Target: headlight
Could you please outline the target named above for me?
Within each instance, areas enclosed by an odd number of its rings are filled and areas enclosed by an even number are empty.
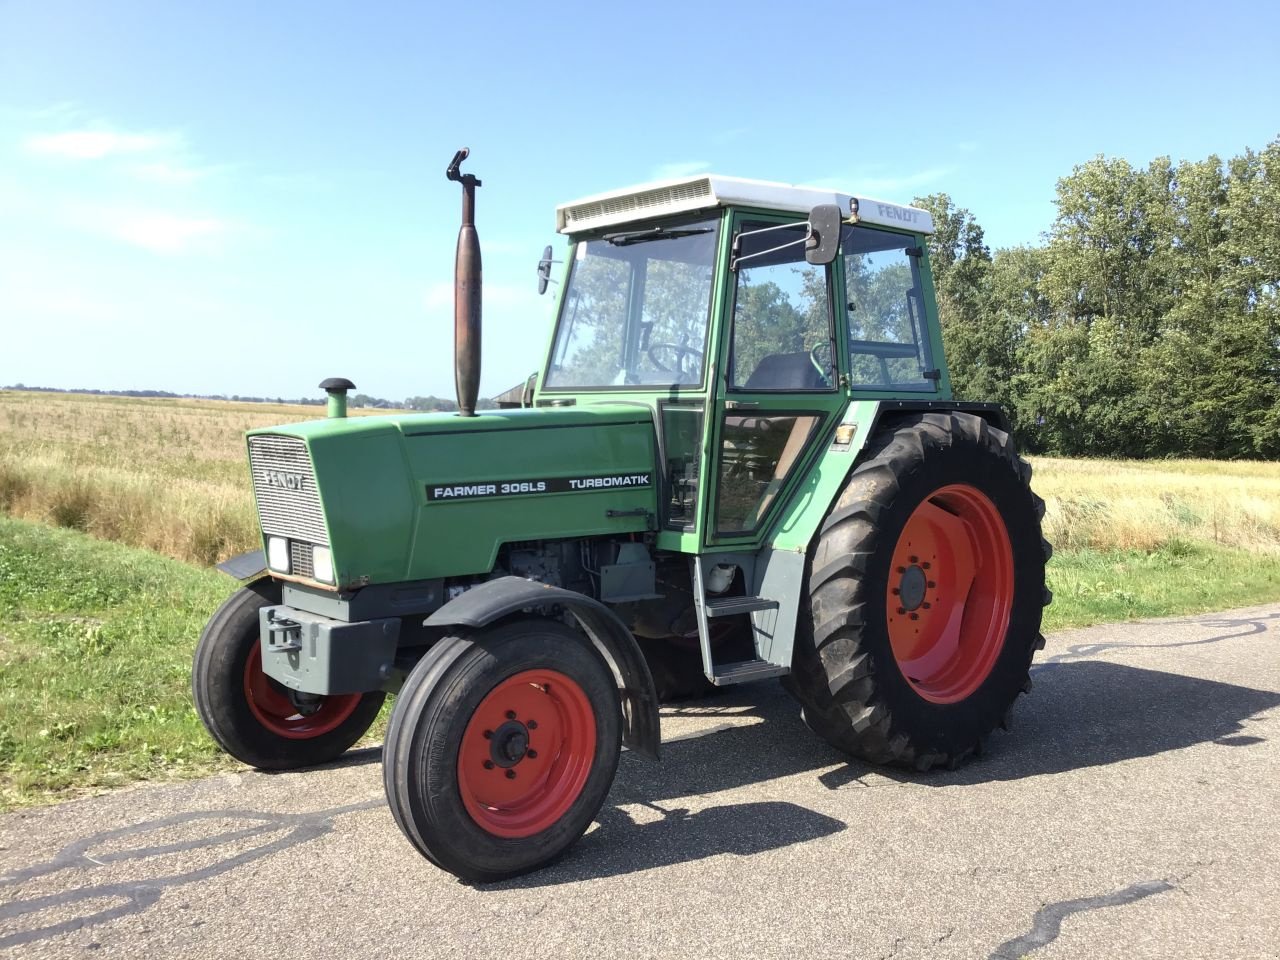
[[[331,548],[322,546],[314,546],[312,558],[314,578],[319,581],[330,583],[334,583],[334,575]]]
[[[267,543],[267,558],[269,568],[280,573],[289,573],[289,551],[287,539],[279,537],[269,537]]]

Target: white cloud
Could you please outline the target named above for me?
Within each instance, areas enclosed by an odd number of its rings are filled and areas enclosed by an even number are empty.
[[[150,182],[172,185],[186,185],[205,178],[218,171],[221,168],[210,166],[194,166],[175,161],[160,160],[129,166],[129,172],[138,179]]]
[[[884,199],[905,194],[944,179],[953,171],[953,167],[936,167],[911,173],[896,175],[868,175],[853,173],[811,181],[808,185],[816,187],[841,191],[863,196],[882,195]]]
[[[857,178],[857,189],[869,193],[883,192],[888,193],[901,193],[932,184],[944,179],[953,171],[951,167],[938,167],[900,176],[869,177]]]
[[[654,168],[651,174],[652,179],[657,180],[674,179],[692,176],[707,171],[710,167],[710,163],[706,161],[680,161],[660,165]]]
[[[23,143],[27,152],[40,156],[81,161],[93,161],[131,158],[134,162],[126,162],[107,168],[113,172],[125,174],[136,180],[169,186],[184,186],[205,178],[223,168],[198,163],[191,153],[183,136],[175,132],[130,132],[108,129],[80,129],[30,135]]]
[[[228,234],[239,227],[235,222],[212,215],[193,213],[179,213],[142,206],[132,207],[73,203],[63,205],[61,219],[64,224],[80,231],[122,242],[157,254],[168,255],[180,254]]]
[[[59,225],[162,255],[173,255],[210,248],[229,233],[244,233],[249,226],[210,206],[197,184],[232,167],[207,163],[191,149],[185,136],[179,131],[125,130],[105,120],[75,114],[70,109],[57,111],[20,141],[24,152],[43,161],[65,161],[51,165],[21,191],[29,201],[21,212],[35,230]],[[4,184],[0,181],[0,204],[4,203]],[[174,189],[192,187],[177,194]]]
[[[227,221],[212,217],[196,217],[180,216],[164,213],[138,213],[124,215],[105,225],[108,233],[128,243],[161,254],[174,254],[183,252],[200,239],[226,233],[232,225]]]
[[[124,154],[148,153],[164,149],[171,149],[180,144],[180,138],[172,134],[144,133],[126,133],[102,130],[80,130],[49,134],[37,134],[26,139],[25,146],[28,151],[37,154],[84,160],[97,159]]]

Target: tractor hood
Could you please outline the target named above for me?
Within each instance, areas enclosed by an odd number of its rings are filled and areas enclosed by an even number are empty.
[[[572,407],[501,410],[464,418],[450,413],[323,419],[251,431],[248,435],[250,463],[265,548],[268,537],[287,539],[291,569],[278,575],[330,589],[490,572],[503,542],[628,533],[652,529],[656,520],[658,480],[654,429],[649,409],[638,404],[606,403]],[[323,583],[309,559],[315,546],[330,547],[335,582]]]

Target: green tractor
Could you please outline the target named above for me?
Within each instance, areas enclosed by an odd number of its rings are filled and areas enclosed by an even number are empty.
[[[689,673],[715,687],[781,677],[811,729],[848,755],[923,771],[974,755],[1029,685],[1046,591],[1042,507],[997,405],[954,401],[943,355],[926,245],[933,221],[926,211],[826,190],[703,175],[596,195],[557,208],[557,228],[568,244],[558,282],[549,246],[537,270],[540,289],[556,284],[555,324],[544,365],[489,412],[475,412],[480,366],[480,252],[474,224],[476,177],[460,172],[461,150],[447,172],[464,190],[458,252],[455,338],[459,412],[346,418],[347,380],[327,380],[328,418],[251,431],[246,439],[264,549],[223,565],[245,583],[209,620],[194,658],[196,708],[215,740],[234,757],[263,770],[305,767],[336,759],[367,731],[388,693],[397,693],[382,753],[387,801],[405,837],[430,861],[468,881],[492,881],[542,867],[564,852],[591,824],[611,786],[622,745],[650,759],[660,756],[659,697],[689,689]]]

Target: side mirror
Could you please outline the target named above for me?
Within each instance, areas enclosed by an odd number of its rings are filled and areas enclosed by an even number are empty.
[[[810,234],[805,244],[805,261],[813,265],[827,265],[834,261],[838,250],[842,217],[840,207],[835,204],[824,204],[813,207],[808,219]]]
[[[546,294],[545,293],[551,280],[551,267],[553,263],[559,262],[552,259],[553,250],[551,245],[547,245],[544,249],[541,260],[539,262],[537,270],[538,280],[538,295]]]

